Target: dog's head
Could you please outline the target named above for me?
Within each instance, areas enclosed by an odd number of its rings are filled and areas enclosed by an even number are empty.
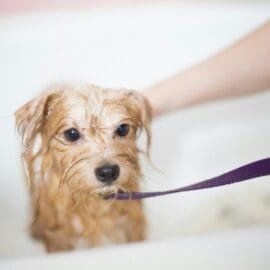
[[[76,89],[59,86],[44,93],[35,99],[27,103],[16,112],[16,122],[18,130],[22,137],[25,150],[24,154],[31,185],[38,181],[49,183],[56,174],[60,185],[67,185],[76,189],[87,189],[97,191],[107,190],[112,193],[119,189],[127,190],[132,189],[140,174],[140,170],[138,162],[138,150],[136,144],[136,138],[141,130],[145,130],[148,138],[147,148],[149,147],[151,137],[150,132],[151,110],[146,100],[136,91],[103,89],[93,86],[84,86]]]

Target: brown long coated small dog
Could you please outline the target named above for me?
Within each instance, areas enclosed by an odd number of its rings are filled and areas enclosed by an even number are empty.
[[[147,134],[147,150],[150,146],[151,134],[150,128],[151,116],[151,110],[146,100],[136,91],[122,89],[118,90],[104,89],[94,86],[85,85],[77,88],[68,86],[55,86],[21,107],[16,113],[16,124],[23,141],[23,159],[30,190],[33,219],[31,226],[31,232],[33,237],[44,242],[49,252],[71,249],[82,246],[94,246],[102,244],[108,240],[117,243],[139,241],[145,239],[146,225],[142,203],[138,201],[127,201],[103,200],[99,195],[124,191],[139,191],[139,181],[142,176],[138,159],[139,150],[136,144],[137,135],[141,130],[145,130]]]

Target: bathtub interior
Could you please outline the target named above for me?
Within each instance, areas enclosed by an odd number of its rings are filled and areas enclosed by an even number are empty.
[[[126,87],[140,90],[155,82],[191,65],[218,51],[265,21],[270,16],[270,5],[266,3],[198,3],[159,2],[146,5],[94,8],[86,10],[61,11],[0,18],[0,125],[3,129],[0,133],[0,168],[1,176],[0,203],[0,258],[7,259],[44,254],[43,248],[39,243],[32,241],[27,232],[29,217],[28,197],[20,160],[20,141],[15,131],[12,113],[21,105],[53,82],[91,83],[107,87]],[[151,159],[159,171],[154,169],[146,160],[142,160],[147,179],[141,181],[144,190],[162,190],[201,180],[221,173],[250,161],[270,156],[270,127],[269,123],[270,107],[270,92],[265,92],[258,95],[191,108],[153,121],[153,141]],[[178,238],[263,224],[267,225],[270,221],[270,195],[269,176],[254,181],[217,189],[149,199],[144,202],[149,226],[149,241],[173,241]]]

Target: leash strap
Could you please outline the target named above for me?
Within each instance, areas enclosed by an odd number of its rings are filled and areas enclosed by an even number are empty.
[[[189,185],[175,189],[165,191],[149,192],[127,192],[109,195],[106,199],[127,200],[138,200],[153,197],[176,193],[210,188],[232,184],[268,175],[270,175],[270,157],[265,159],[259,160],[245,165],[230,171],[219,176]]]

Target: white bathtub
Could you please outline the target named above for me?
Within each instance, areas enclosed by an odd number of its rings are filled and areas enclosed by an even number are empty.
[[[224,47],[270,18],[270,3],[257,3],[245,2],[224,4],[160,2],[156,4],[97,8],[89,10],[68,11],[5,17],[0,18],[0,174],[1,178],[0,201],[0,269],[73,269],[77,266],[81,269],[103,269],[107,268],[132,269],[147,267],[162,269],[167,266],[171,269],[250,269],[270,269],[270,258],[268,254],[270,247],[270,190],[269,177],[218,189],[145,200],[146,211],[149,223],[149,241],[141,244],[116,246],[47,256],[41,245],[31,240],[27,233],[28,213],[27,193],[20,162],[19,140],[15,134],[13,112],[21,105],[51,83],[56,81],[87,82],[110,87],[128,87],[140,89],[195,63]],[[269,156],[270,152],[270,93],[266,92],[256,96],[202,106],[174,114],[155,121],[153,125],[152,161],[164,174],[158,173],[145,163],[145,170],[150,179],[143,183],[144,190],[166,189],[201,180],[224,172],[244,163]]]

